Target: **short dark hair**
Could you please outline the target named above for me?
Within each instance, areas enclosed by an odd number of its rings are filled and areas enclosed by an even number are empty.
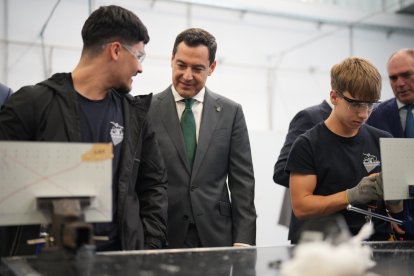
[[[187,46],[191,47],[195,47],[201,45],[203,45],[207,47],[209,51],[209,61],[211,65],[214,62],[217,48],[217,44],[214,36],[208,32],[202,29],[198,28],[190,28],[185,30],[179,34],[176,38],[174,45],[173,51],[173,55],[176,55],[178,45],[183,41]]]
[[[89,49],[96,48],[112,41],[117,41],[129,45],[140,42],[148,43],[150,38],[149,37],[147,29],[140,19],[132,12],[119,6],[111,5],[109,6],[102,6],[93,12],[86,20],[82,29],[82,37],[84,45],[84,49]]]

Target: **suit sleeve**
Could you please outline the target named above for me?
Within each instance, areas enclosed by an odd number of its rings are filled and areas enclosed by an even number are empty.
[[[273,178],[274,182],[283,186],[289,189],[289,174],[285,170],[286,164],[288,159],[289,153],[293,144],[297,137],[311,128],[315,125],[309,113],[304,111],[300,111],[292,120],[290,123],[288,133],[286,137],[285,142],[281,150],[277,161],[274,167],[274,171]]]
[[[233,233],[234,243],[242,243],[254,245],[256,240],[256,212],[254,203],[255,183],[251,153],[249,138],[246,124],[243,112],[240,104],[237,109],[233,127],[231,140],[229,162],[229,171],[228,175],[229,187],[231,195],[233,226]]]
[[[162,248],[166,243],[167,221],[167,210],[168,206],[167,191],[167,174],[163,159],[160,152],[159,146],[152,128],[146,120],[143,126],[143,140],[141,161],[136,189],[140,202],[140,214],[144,225],[145,248],[149,249],[154,248]]]

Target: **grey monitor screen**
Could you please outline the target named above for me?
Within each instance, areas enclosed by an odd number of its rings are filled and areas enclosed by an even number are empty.
[[[384,200],[408,199],[411,198],[408,189],[409,185],[414,185],[414,138],[380,138],[380,145],[382,166],[384,190]]]

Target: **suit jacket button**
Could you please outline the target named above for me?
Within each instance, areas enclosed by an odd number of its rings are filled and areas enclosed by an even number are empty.
[[[197,188],[199,187],[192,185],[191,184],[190,191],[193,191]]]
[[[189,217],[188,215],[184,215],[183,218],[184,221],[186,221],[190,218]]]

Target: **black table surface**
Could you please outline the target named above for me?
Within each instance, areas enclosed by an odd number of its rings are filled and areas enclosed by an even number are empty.
[[[168,275],[212,275],[216,276],[225,275],[249,276],[254,275],[262,276],[271,275],[281,275],[280,265],[291,258],[294,247],[290,246],[275,246],[273,247],[224,248],[205,248],[186,250],[167,250],[133,251],[99,253],[95,255],[61,258],[57,256],[47,257],[36,256],[3,258],[0,270],[0,275],[62,275],[66,276],[107,275],[132,275],[145,276]],[[394,275],[414,275],[414,242],[372,242],[365,244],[373,249],[373,258],[377,264],[371,271],[381,276]]]

